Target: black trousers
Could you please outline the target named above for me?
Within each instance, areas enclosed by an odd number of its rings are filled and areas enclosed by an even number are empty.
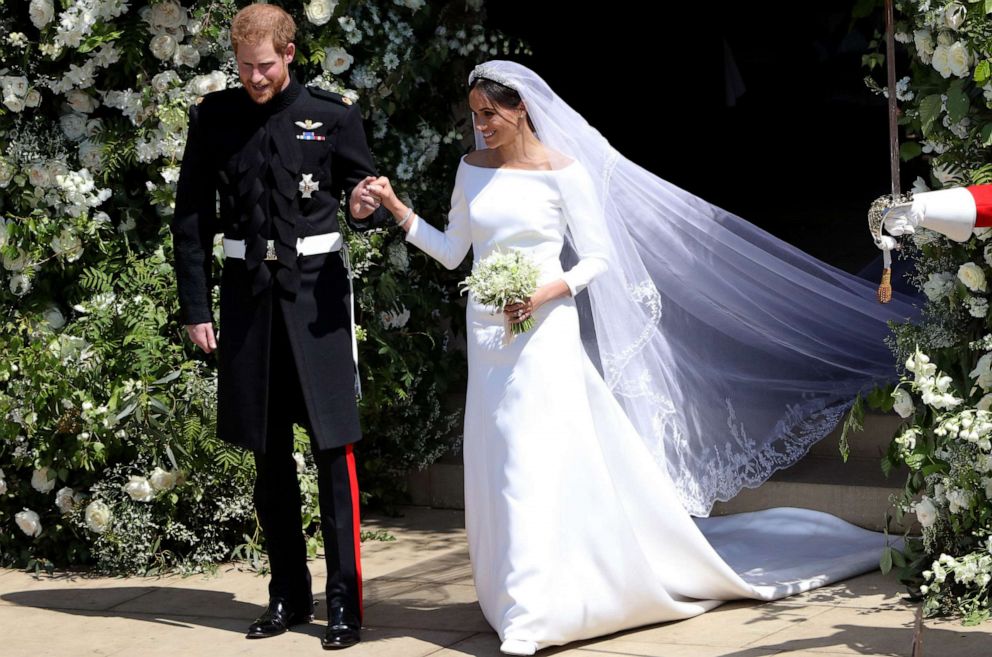
[[[309,426],[298,374],[278,299],[273,298],[266,450],[254,453],[257,472],[254,499],[269,558],[271,573],[269,597],[281,597],[302,609],[311,605],[311,579],[307,564],[306,542],[302,530],[301,497],[297,475],[297,464],[293,456],[293,423]],[[343,606],[359,620],[363,616],[359,528],[359,501],[353,445],[321,450],[312,442],[311,447],[318,473],[318,498],[327,572],[326,597],[328,609]]]

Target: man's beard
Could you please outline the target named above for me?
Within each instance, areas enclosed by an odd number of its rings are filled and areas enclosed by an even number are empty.
[[[282,90],[288,77],[288,67],[283,70],[283,75],[278,79],[269,83],[262,92],[256,91],[250,81],[241,80],[243,85],[252,100],[257,104],[264,104],[268,102],[278,93]]]

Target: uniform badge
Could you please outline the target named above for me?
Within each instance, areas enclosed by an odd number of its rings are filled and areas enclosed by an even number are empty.
[[[314,132],[324,124],[321,122],[316,122],[310,119],[307,119],[303,121],[296,121],[294,124],[303,129],[302,134],[296,135],[297,139],[309,141],[323,141],[327,138],[323,135],[319,135]]]
[[[302,178],[299,184],[299,190],[304,198],[308,199],[312,197],[312,193],[319,190],[319,181],[312,180],[313,174],[302,174]]]

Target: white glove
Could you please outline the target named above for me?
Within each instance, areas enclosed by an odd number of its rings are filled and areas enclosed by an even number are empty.
[[[886,212],[883,221],[883,226],[886,232],[895,237],[901,236],[914,233],[916,228],[922,224],[924,219],[926,208],[924,204],[918,199],[911,204],[912,205],[892,208]]]
[[[877,247],[881,250],[887,250],[891,251],[896,249],[898,244],[895,238],[887,235],[882,235],[879,240],[875,242]]]

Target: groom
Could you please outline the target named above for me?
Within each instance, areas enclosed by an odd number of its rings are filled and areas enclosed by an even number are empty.
[[[172,226],[181,312],[191,340],[206,352],[219,351],[218,430],[220,438],[253,451],[257,470],[254,499],[271,567],[268,608],[248,629],[247,638],[271,637],[285,632],[290,625],[311,621],[314,609],[301,516],[301,501],[293,450],[293,424],[308,428],[317,474],[327,574],[326,593],[328,624],[321,644],[328,649],[347,647],[359,642],[362,611],[358,500],[353,444],[360,439],[350,289],[337,217],[342,195],[348,195],[343,215],[352,228],[362,230],[391,221],[365,190],[375,174],[358,107],[339,95],[301,86],[288,71],[295,54],[295,22],[276,5],[254,4],[239,11],[230,28],[242,86],[209,94],[192,107]],[[220,289],[220,341],[214,334],[211,297],[214,234],[222,231],[225,257]]]

